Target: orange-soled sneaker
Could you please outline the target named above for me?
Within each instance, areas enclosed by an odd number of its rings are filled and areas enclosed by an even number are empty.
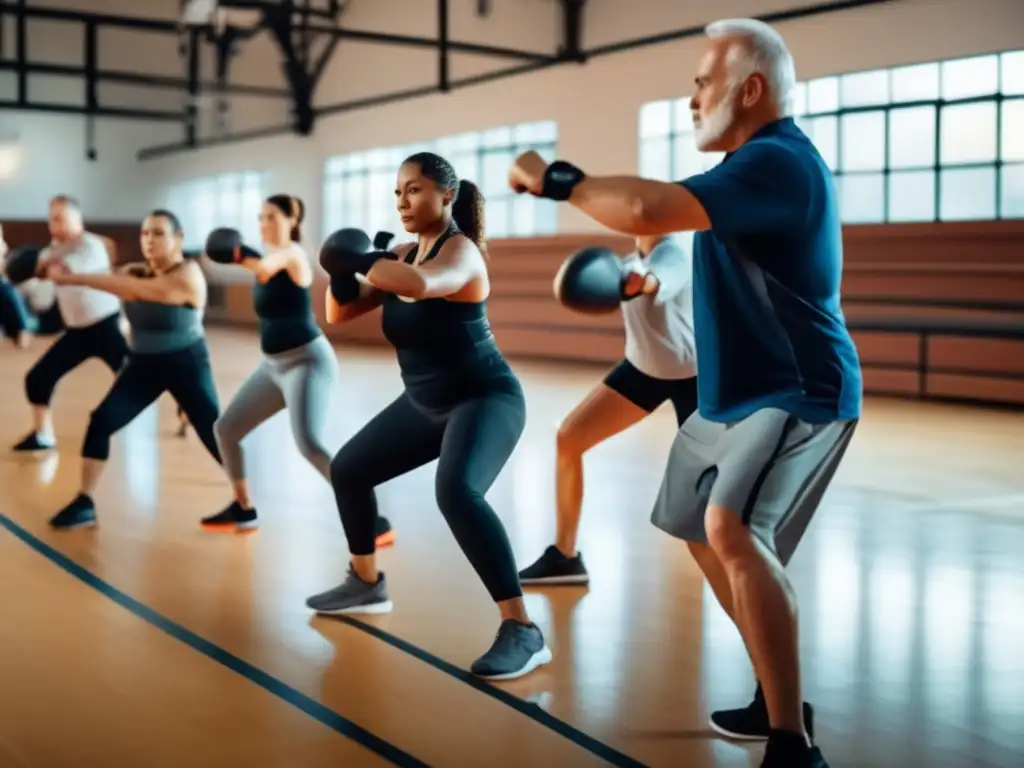
[[[381,549],[395,545],[396,536],[395,532],[386,518],[378,516],[375,523],[376,548]]]
[[[201,524],[205,530],[213,532],[240,533],[249,533],[254,532],[258,529],[259,523],[255,508],[245,509],[235,500],[227,507],[217,514],[202,519]]]

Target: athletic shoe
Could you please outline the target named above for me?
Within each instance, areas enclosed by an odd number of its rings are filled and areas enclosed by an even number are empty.
[[[361,579],[350,565],[346,580],[339,586],[320,594],[307,598],[306,605],[320,614],[380,614],[392,612],[393,604],[388,598],[386,581],[384,573],[379,573],[376,583],[370,584]]]
[[[500,626],[493,644],[487,652],[473,663],[470,671],[476,676],[491,680],[511,680],[524,676],[540,666],[549,663],[552,659],[552,654],[546,644],[541,630],[534,624],[527,625],[512,619],[505,619]]]
[[[258,514],[255,508],[245,509],[236,501],[235,501],[218,513],[200,520],[202,527],[208,531],[219,532],[246,533],[255,531],[259,526]]]
[[[828,765],[818,747],[808,747],[802,735],[789,732],[773,730],[769,736],[763,760],[759,768],[828,768]]]
[[[51,437],[32,432],[11,448],[16,452],[36,452],[52,450],[56,447],[55,440]]]
[[[377,549],[385,548],[395,544],[396,534],[386,517],[378,516],[375,522],[375,544]]]
[[[548,547],[539,559],[519,573],[519,578],[522,585],[556,584],[569,585],[586,585],[589,581],[589,576],[582,559],[582,554],[578,552],[574,557],[568,558],[553,545]]]
[[[79,494],[74,500],[55,515],[49,521],[50,526],[56,529],[69,530],[80,527],[96,526],[97,518],[94,504],[91,497],[85,494]]]
[[[730,739],[760,741],[769,739],[771,731],[766,704],[762,687],[758,684],[753,701],[744,708],[714,711],[709,718],[711,728]],[[812,706],[805,702],[803,706],[803,714],[806,731],[813,741],[814,735],[814,712]]]

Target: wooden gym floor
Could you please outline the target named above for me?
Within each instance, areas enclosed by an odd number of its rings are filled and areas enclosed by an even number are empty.
[[[200,531],[197,519],[227,503],[228,487],[194,436],[175,438],[172,403],[165,398],[118,437],[97,498],[100,528],[56,534],[45,521],[74,494],[86,418],[111,382],[101,364],[89,363],[65,381],[54,402],[60,453],[42,460],[0,454],[0,766],[372,766],[388,764],[482,768],[510,766],[756,766],[762,751],[717,739],[705,724],[709,709],[747,703],[753,679],[739,638],[704,586],[683,545],[658,532],[647,522],[675,425],[666,410],[589,455],[581,546],[593,574],[591,587],[528,592],[528,606],[556,653],[553,664],[520,681],[493,686],[474,681],[465,671],[496,630],[496,612],[445,527],[433,498],[433,465],[382,487],[381,507],[397,528],[398,546],[382,554],[396,605],[395,613],[360,623],[312,618],[303,600],[344,576],[346,546],[328,486],[299,458],[281,415],[252,435],[246,445],[263,528],[254,536],[211,535]],[[819,740],[833,766],[993,766],[1024,765],[1024,461],[1024,414],[870,399],[860,431],[790,571],[800,596],[806,695],[816,705]],[[529,415],[523,441],[489,496],[506,523],[522,566],[548,545],[553,529],[553,437],[557,422],[601,375],[601,370],[517,362],[527,392]],[[400,391],[396,365],[388,353],[342,348],[340,396],[328,419],[336,446]],[[10,446],[28,427],[21,379],[46,342],[28,352],[0,347],[0,441]],[[221,399],[225,404],[259,359],[252,332],[215,329],[210,334]]]

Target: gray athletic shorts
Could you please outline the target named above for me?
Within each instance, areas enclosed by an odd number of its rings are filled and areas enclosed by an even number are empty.
[[[763,409],[736,423],[714,423],[695,413],[682,424],[673,444],[652,519],[654,525],[674,537],[706,544],[705,513],[708,504],[720,505],[742,516],[744,522],[786,564],[790,560],[834,474],[856,428],[857,420],[810,424],[778,409]]]

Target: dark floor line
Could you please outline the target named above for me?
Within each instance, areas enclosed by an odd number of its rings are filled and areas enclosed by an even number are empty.
[[[0,525],[37,552],[76,578],[146,622],[241,676],[345,737],[354,741],[392,763],[403,768],[429,768],[427,764],[370,732],[274,677],[176,623],[96,576],[26,530],[0,512]]]
[[[402,639],[379,628],[349,616],[334,615],[329,619],[338,621],[368,634],[458,680],[480,692],[515,710],[614,766],[625,768],[647,768],[644,764],[604,743],[549,713],[537,705],[526,701]]]

